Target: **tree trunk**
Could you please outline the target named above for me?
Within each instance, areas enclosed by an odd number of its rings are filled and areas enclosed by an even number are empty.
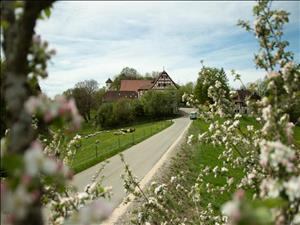
[[[27,56],[32,43],[32,39],[36,22],[42,10],[50,6],[55,1],[51,0],[47,1],[43,0],[38,2],[28,1],[24,1],[24,12],[20,18],[16,20],[15,13],[15,1],[1,1],[1,11],[1,20],[5,20],[9,24],[8,28],[4,29],[3,36],[3,48],[5,56],[5,65],[3,70],[4,86],[3,86],[5,102],[7,106],[7,125],[10,129],[10,133],[8,139],[8,147],[9,151],[14,153],[23,154],[36,137],[36,136],[31,125],[32,121],[31,115],[26,112],[23,105],[30,95],[29,88],[27,84],[28,68],[28,63]],[[26,215],[24,219],[15,222],[15,224],[38,225],[42,225],[43,223],[40,198],[38,198],[32,205],[28,206]]]

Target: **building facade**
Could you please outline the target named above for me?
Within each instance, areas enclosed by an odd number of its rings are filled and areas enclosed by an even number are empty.
[[[244,114],[249,114],[250,112],[250,110],[246,103],[247,100],[260,100],[260,96],[256,93],[253,93],[248,90],[244,89],[239,89],[241,90],[236,90],[236,96],[233,98],[234,106],[235,107],[234,110],[235,113]]]
[[[124,98],[131,99],[136,99],[141,97],[146,91],[151,90],[166,90],[172,88],[178,89],[178,85],[174,82],[166,71],[162,71],[156,79],[150,80],[121,80],[120,90],[116,91],[117,90],[110,90],[110,87],[112,82],[109,78],[106,83],[107,90],[103,97],[103,101],[106,102],[116,101],[116,100]]]

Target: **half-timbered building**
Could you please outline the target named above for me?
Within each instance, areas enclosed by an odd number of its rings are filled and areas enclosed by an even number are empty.
[[[177,89],[178,87],[176,83],[174,82],[166,71],[162,71],[156,79],[150,80],[121,80],[120,90],[116,91],[117,90],[108,90],[105,94],[103,98],[103,102],[114,101],[122,98],[126,98],[133,99],[140,98],[146,91],[151,90],[165,90],[174,88]],[[109,81],[111,81],[110,78]]]

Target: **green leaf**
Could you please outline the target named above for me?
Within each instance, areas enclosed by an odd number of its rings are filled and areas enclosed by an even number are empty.
[[[280,198],[267,198],[269,199],[258,200],[254,201],[253,204],[254,207],[260,207],[275,208],[282,207],[286,205],[287,203],[284,199]]]
[[[51,8],[49,7],[45,9],[44,8],[44,12],[47,18],[49,18],[51,15]]]
[[[15,1],[14,6],[16,8],[24,8],[24,1]]]
[[[1,23],[0,27],[4,30],[8,28],[9,26],[9,22],[5,20],[1,19]]]
[[[23,161],[21,156],[19,155],[14,155],[10,154],[12,155],[7,155],[3,156],[3,160],[1,165],[1,169],[5,174],[9,174],[13,173],[16,169],[22,169],[23,165]]]

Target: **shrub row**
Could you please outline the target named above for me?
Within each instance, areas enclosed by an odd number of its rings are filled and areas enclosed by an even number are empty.
[[[149,119],[159,119],[164,117],[168,117],[172,116],[177,113],[177,109],[176,92],[170,90],[168,91],[149,91],[144,94],[140,99],[130,100],[132,99],[121,99],[115,102],[111,102],[102,104],[99,109],[96,116],[96,124],[103,128],[108,128],[115,127],[131,123],[135,121],[141,121]]]

